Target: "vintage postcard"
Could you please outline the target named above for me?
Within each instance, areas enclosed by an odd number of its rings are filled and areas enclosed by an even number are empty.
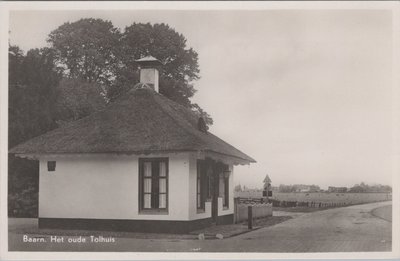
[[[1,3],[1,216],[1,260],[56,259],[247,259],[298,258],[399,258],[399,119],[399,2],[167,2],[5,2]]]

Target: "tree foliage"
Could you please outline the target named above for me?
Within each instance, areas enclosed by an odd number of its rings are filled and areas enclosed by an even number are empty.
[[[191,48],[187,48],[185,37],[174,30],[165,24],[149,24],[135,23],[127,27],[121,37],[122,55],[121,59],[124,66],[117,76],[120,83],[127,84],[135,83],[139,80],[134,78],[139,75],[131,73],[138,70],[138,66],[135,62],[135,60],[147,55],[152,55],[161,61],[165,65],[161,67],[160,78],[160,92],[179,103],[186,106],[190,104],[189,98],[193,96],[195,91],[190,82],[199,79],[198,54]]]
[[[371,185],[366,184],[363,182],[359,183],[361,184],[356,184],[348,190],[350,191],[348,192],[359,193],[378,192],[383,192],[388,193],[392,192],[392,188],[390,186],[386,185],[377,184]]]
[[[46,48],[30,50],[25,56],[17,46],[9,46],[9,147],[11,148],[17,144],[44,133],[56,127],[54,110],[55,106],[55,86],[57,86],[60,76],[54,64],[54,54],[51,49]],[[23,217],[37,217],[38,168],[38,162],[24,159],[16,158],[10,154],[8,161],[8,207],[9,215]]]
[[[89,115],[94,112],[104,109],[106,106],[106,100],[103,86],[95,82],[89,83],[81,79],[73,78],[63,78],[60,82],[56,89],[56,120],[58,125],[62,125],[67,122],[79,119]]]
[[[242,188],[240,184],[239,184],[235,186],[234,189],[235,192],[241,192],[242,190]]]
[[[319,186],[317,185],[310,185],[300,184],[288,185],[280,184],[278,190],[278,191],[283,193],[298,192],[304,191],[305,192],[318,192],[321,190]]]
[[[24,57],[18,47],[12,46],[9,52],[9,126],[9,148],[21,142],[41,134],[56,127],[54,116],[55,102],[55,88],[58,84],[60,77],[54,65],[54,53],[48,48],[30,50]]]
[[[47,41],[51,44],[56,53],[57,62],[65,68],[64,72],[66,76],[73,78],[82,78],[89,82],[96,82],[104,84],[111,84],[116,73],[116,69],[119,65],[118,56],[120,32],[115,28],[110,21],[106,21],[99,19],[87,18],[89,19],[82,19],[73,23],[65,23],[50,33]]]
[[[125,28],[123,34],[109,22],[99,19],[85,18],[72,23],[65,23],[50,33],[48,40],[56,54],[58,64],[64,68],[64,75],[73,78],[81,78],[88,82],[95,82],[108,85],[106,91],[107,98],[111,101],[126,92],[139,81],[138,64],[134,61],[148,55],[152,55],[164,63],[160,71],[160,93],[180,104],[191,109],[204,118],[207,124],[211,125],[213,122],[209,114],[204,111],[198,104],[192,103],[191,99],[196,92],[192,81],[199,80],[199,75],[198,55],[192,48],[188,48],[186,44],[186,38],[164,23],[159,24],[141,23],[135,23]]]

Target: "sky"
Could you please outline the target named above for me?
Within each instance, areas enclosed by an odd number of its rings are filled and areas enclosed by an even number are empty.
[[[273,187],[282,184],[315,184],[323,188],[330,186],[350,186],[363,182],[370,184],[378,183],[391,185],[393,168],[393,142],[392,35],[392,19],[390,11],[377,10],[262,10],[258,11],[230,10],[200,11],[178,10],[62,11],[10,11],[10,43],[18,45],[25,51],[46,46],[47,35],[65,22],[72,22],[88,17],[110,20],[122,30],[134,22],[166,23],[187,38],[187,45],[198,53],[201,79],[193,83],[197,91],[193,99],[213,117],[214,123],[210,131],[255,159],[257,163],[236,167],[234,173],[235,183],[259,189],[266,174],[270,176]]]

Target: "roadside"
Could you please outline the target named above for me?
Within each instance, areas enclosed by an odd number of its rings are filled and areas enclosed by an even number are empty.
[[[381,202],[326,210],[308,213],[294,213],[299,216],[274,225],[268,226],[243,234],[220,240],[208,240],[169,238],[140,238],[136,232],[134,237],[123,237],[117,238],[112,242],[94,242],[87,238],[85,243],[67,242],[59,243],[51,242],[48,235],[45,241],[37,243],[23,242],[23,234],[17,234],[10,225],[9,242],[9,251],[73,251],[130,252],[252,252],[269,253],[318,252],[356,252],[379,251],[390,251],[392,247],[391,235],[392,231],[391,223],[371,215],[371,211],[382,206],[391,205],[391,202]],[[99,236],[107,237],[105,233]]]
[[[319,208],[303,207],[273,207],[273,216],[265,218],[257,219],[253,220],[253,229],[248,229],[247,221],[235,224],[223,225],[215,225],[185,234],[148,233],[130,232],[101,231],[50,229],[38,229],[38,220],[35,218],[9,218],[9,233],[20,235],[27,235],[34,237],[47,238],[51,236],[56,236],[75,237],[79,236],[88,237],[93,236],[97,237],[101,236],[105,237],[124,238],[151,239],[193,240],[200,239],[217,239],[228,238],[253,231],[261,228],[273,226],[286,221],[290,219],[299,217],[311,212],[323,211],[334,207]],[[391,220],[391,206],[383,206],[372,211],[371,214],[386,220]],[[199,237],[200,233],[203,235]]]
[[[235,236],[253,231],[261,228],[266,227],[272,226],[283,222],[292,218],[291,216],[272,216],[265,218],[255,219],[253,222],[253,229],[248,229],[247,221],[242,223],[226,225],[215,225],[202,229],[191,232],[190,234],[198,236],[202,233],[206,239],[216,239],[218,235],[218,237],[223,238],[227,238]]]
[[[375,216],[390,222],[392,222],[392,206],[390,205],[386,206],[384,206],[376,208],[371,211],[371,214]]]
[[[339,208],[332,208],[327,210],[308,213],[301,213],[298,217],[270,227],[260,229],[253,232],[230,238],[225,241],[218,241],[215,246],[209,245],[203,247],[200,251],[237,252],[254,252],[295,253],[316,252],[372,252],[391,251],[392,247],[392,227],[391,223],[376,217],[371,214],[372,210],[382,207],[391,207],[391,202],[379,202],[377,203],[355,205]]]
[[[204,239],[216,239],[218,234],[223,238],[227,238],[259,229],[263,227],[273,226],[274,225],[285,221],[291,218],[290,216],[273,216],[260,219],[255,219],[253,225],[253,229],[249,230],[247,226],[247,222],[244,222],[236,224],[212,226],[185,234],[148,233],[130,232],[103,231],[91,230],[92,231],[84,230],[74,230],[52,229],[39,229],[37,219],[31,218],[8,218],[9,226],[9,233],[17,235],[27,235],[31,237],[48,239],[52,236],[69,237],[78,237],[80,236],[88,238],[92,236],[97,237],[129,238],[146,239],[163,239],[186,240],[194,240],[199,238],[199,234],[204,234]]]
[[[273,207],[273,211],[291,212],[294,212],[307,213],[320,211],[335,208],[339,208],[337,207],[323,207],[319,208],[313,207],[306,207],[300,206],[302,207]],[[342,206],[340,207],[345,207],[343,206]]]

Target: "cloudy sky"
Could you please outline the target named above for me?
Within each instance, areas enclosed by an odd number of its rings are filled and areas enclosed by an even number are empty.
[[[390,184],[392,179],[392,27],[391,12],[383,10],[274,10],[252,11],[225,10],[211,11],[137,11],[15,11],[10,13],[10,43],[18,45],[26,51],[31,48],[46,46],[46,38],[49,33],[63,23],[89,17],[111,20],[114,25],[122,29],[134,22],[166,23],[187,38],[187,44],[199,53],[201,79],[194,84],[198,92],[193,99],[211,114],[215,122],[211,131],[257,160],[256,164],[235,168],[235,182],[251,187],[261,187],[263,178],[268,173],[274,185],[285,184],[316,184],[324,188],[330,185],[349,186],[359,182]]]

